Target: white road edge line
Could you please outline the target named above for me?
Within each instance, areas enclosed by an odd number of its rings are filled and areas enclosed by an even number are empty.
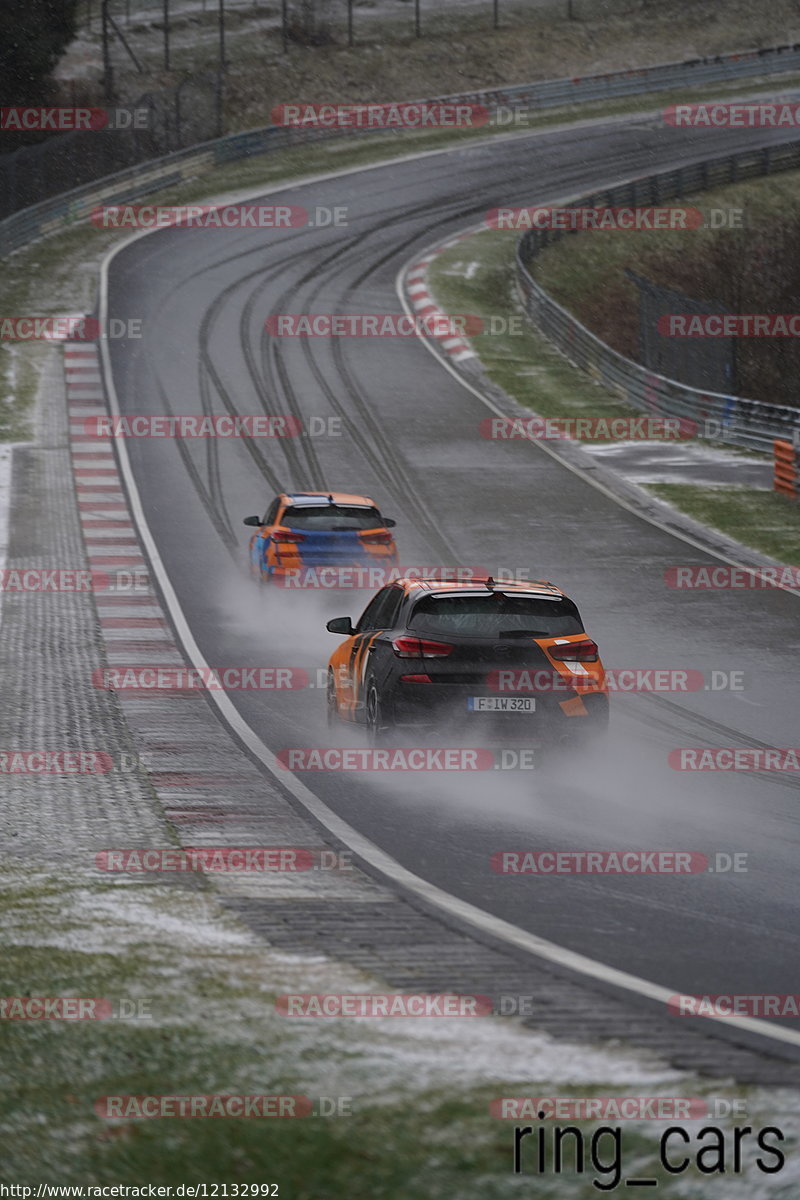
[[[11,504],[14,443],[2,443],[0,447],[0,572],[4,572],[6,567],[10,529],[10,512]],[[0,592],[0,626],[2,623],[5,587],[1,587]]]
[[[280,767],[275,756],[243,719],[225,693],[210,691],[208,695],[225,721],[277,781],[331,833],[383,876],[436,908],[505,943],[588,978],[623,989],[641,997],[666,1004],[675,992],[562,947],[490,914],[454,896],[409,871],[337,815],[294,775]],[[145,517],[124,439],[117,439],[116,447],[132,515],[183,648],[195,668],[210,670],[193,636]],[[341,170],[268,188],[248,190],[249,198],[271,195],[325,180],[464,149],[461,145],[449,149],[421,152],[398,159]],[[795,1046],[800,1046],[800,1032],[782,1029],[759,1019],[731,1015],[703,1019]],[[100,329],[105,328],[108,309],[108,267],[115,256],[128,244],[155,231],[146,229],[118,244],[105,256],[100,265],[99,312]],[[111,416],[121,416],[111,369],[108,339],[100,338],[100,353]],[[445,368],[489,407],[494,406],[471,387],[444,361]],[[396,280],[401,302],[407,315],[411,315],[401,290],[402,271]],[[442,361],[424,338],[419,339]]]

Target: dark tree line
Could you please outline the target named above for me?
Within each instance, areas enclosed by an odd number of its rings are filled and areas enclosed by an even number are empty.
[[[41,105],[52,101],[52,93],[49,77],[60,56],[75,34],[78,0],[0,0],[0,106]],[[0,152],[12,149],[20,144],[21,135],[10,132],[0,132]],[[40,140],[28,137],[23,140]]]

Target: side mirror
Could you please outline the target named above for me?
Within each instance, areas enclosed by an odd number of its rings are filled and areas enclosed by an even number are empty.
[[[261,520],[258,516],[252,515],[254,516],[249,516],[244,519],[243,524],[249,526],[255,526],[257,527],[263,525]]]
[[[396,527],[397,522],[393,519],[389,518],[384,518],[383,523],[384,527],[388,528],[392,528]]]
[[[352,635],[355,631],[352,625],[350,617],[347,616],[334,618],[328,621],[325,628],[332,633],[347,635]]]

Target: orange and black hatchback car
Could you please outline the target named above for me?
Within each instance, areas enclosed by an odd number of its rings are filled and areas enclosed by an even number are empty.
[[[329,723],[342,720],[365,725],[372,744],[388,743],[400,732],[475,730],[488,737],[522,739],[541,745],[575,741],[604,732],[608,723],[608,693],[605,674],[596,643],[587,636],[576,604],[550,582],[502,583],[489,579],[459,583],[401,578],[378,591],[354,626],[348,616],[328,620],[327,630],[346,637],[329,659],[326,692]]]

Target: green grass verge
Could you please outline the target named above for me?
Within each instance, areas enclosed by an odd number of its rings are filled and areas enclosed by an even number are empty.
[[[514,252],[518,235],[509,231],[486,230],[445,251],[432,262],[429,274],[430,285],[438,303],[446,312],[475,314],[487,324],[487,331],[470,339],[490,379],[522,404],[547,418],[605,417],[609,418],[629,416],[634,410],[608,390],[577,370],[543,337],[532,328],[524,317],[514,284]],[[506,332],[492,333],[490,323],[494,318],[496,328],[504,328]]]
[[[651,484],[648,489],[681,511],[754,549],[791,565],[800,564],[800,504],[779,493],[744,487],[719,487],[709,488],[680,484]]]
[[[624,266],[645,267],[652,244],[657,243],[659,254],[685,254],[690,244],[694,253],[701,254],[721,236],[731,236],[730,231],[712,228],[708,223],[695,229],[658,231],[652,239],[646,232],[634,234],[621,230],[612,230],[580,233],[552,243],[535,260],[535,278],[561,303],[576,305],[583,296],[601,290],[610,273],[619,273]],[[800,208],[800,171],[786,171],[685,196],[680,206],[696,207],[706,215],[710,209],[741,209],[743,224],[738,236],[746,236],[750,218],[757,218],[759,226],[774,228],[775,221],[797,213]]]
[[[690,230],[659,231],[656,235],[618,231],[583,232],[550,245],[533,262],[534,277],[550,295],[596,335],[626,357],[637,358],[639,351],[640,300],[638,287],[625,273],[628,269],[660,285],[739,312],[791,311],[784,296],[791,282],[781,277],[778,263],[792,260],[786,233],[800,221],[800,171],[790,171],[687,196],[682,203],[700,210],[709,223]],[[790,386],[782,390],[786,377],[794,371],[794,363],[780,344],[773,348],[744,340],[737,351],[741,394],[765,402],[796,404],[796,398]],[[732,228],[712,228],[709,211],[739,210],[740,226]],[[765,261],[766,246],[782,247],[774,263]],[[768,357],[756,354],[770,349]]]

